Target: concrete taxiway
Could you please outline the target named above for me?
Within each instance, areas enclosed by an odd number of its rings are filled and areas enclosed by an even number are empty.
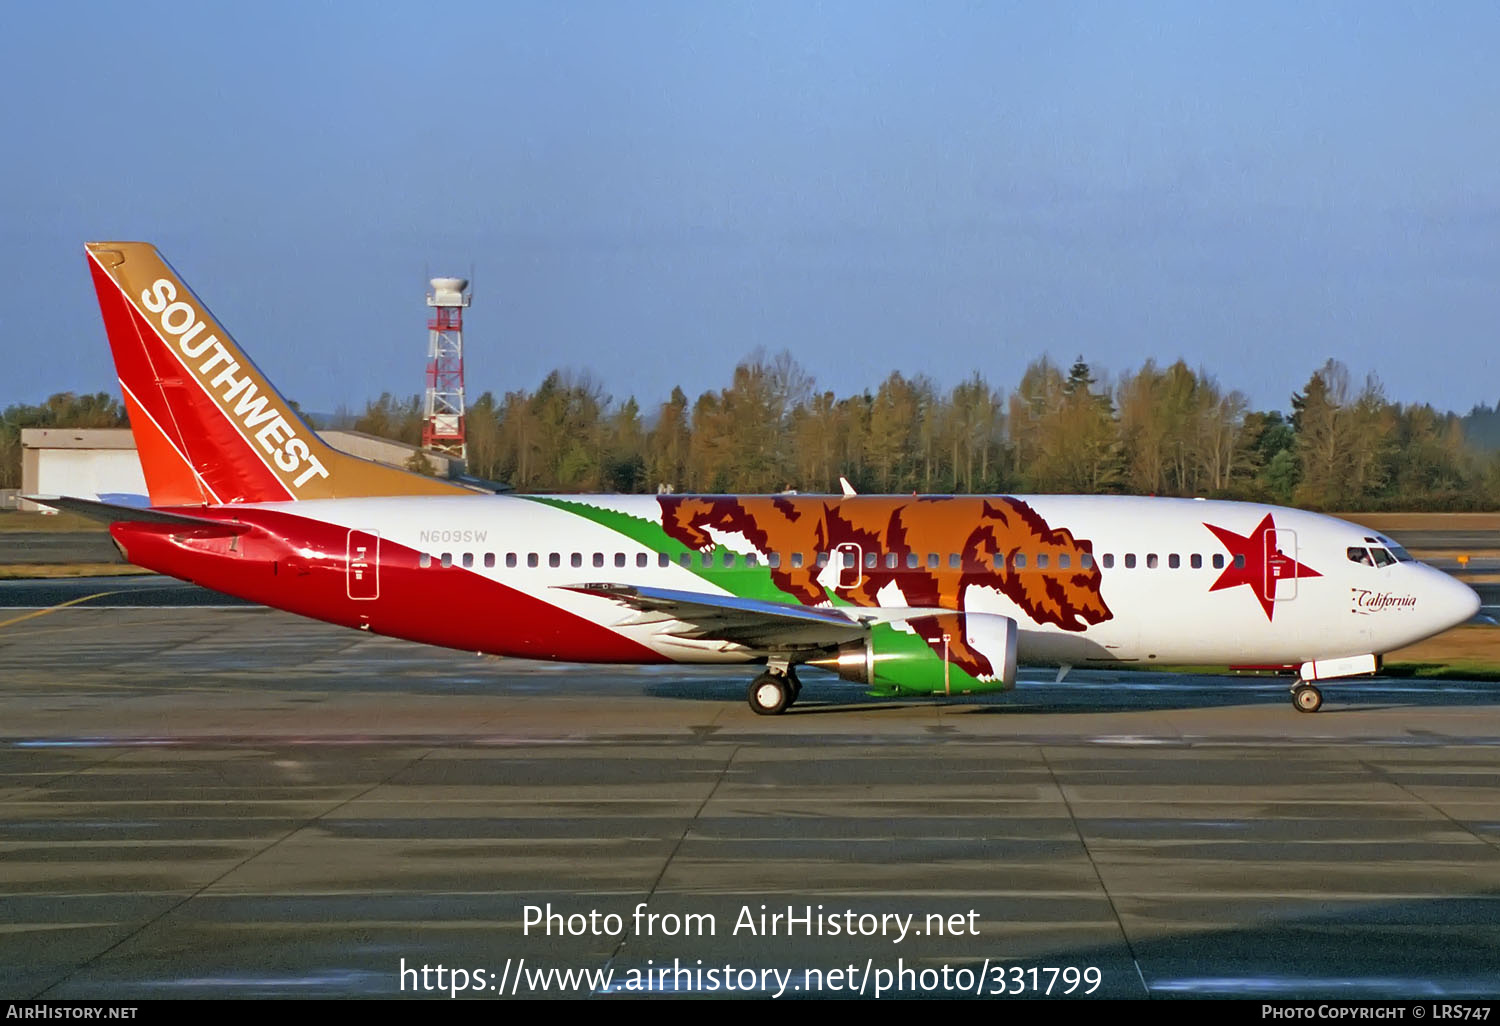
[[[756,718],[744,704],[745,670],[583,668],[493,660],[363,635],[256,608],[92,608],[85,604],[45,613],[0,611],[0,996],[64,998],[389,995],[463,978],[474,994],[541,996],[547,970],[589,969],[610,979],[549,983],[547,994],[623,993],[677,967],[655,990],[839,995],[886,985],[968,981],[969,993],[1017,987],[1011,968],[1096,967],[1104,996],[1495,996],[1500,991],[1500,684],[1371,680],[1327,688],[1323,713],[1296,714],[1281,681],[1079,671],[1058,685],[1049,671],[1027,671],[1012,694],[942,701],[879,702],[825,676],[809,674],[801,703],[782,718]],[[527,906],[562,917],[527,929]]]

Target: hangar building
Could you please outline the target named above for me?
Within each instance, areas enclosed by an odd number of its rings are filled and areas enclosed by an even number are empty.
[[[147,490],[131,430],[123,428],[99,429],[46,428],[22,430],[22,494],[71,496],[132,505],[148,505]],[[359,432],[329,430],[318,435],[331,446],[358,457],[405,468],[419,454],[425,457],[438,476],[456,479],[463,475],[464,461],[407,444]],[[22,510],[38,510],[35,504],[22,501],[19,505]]]

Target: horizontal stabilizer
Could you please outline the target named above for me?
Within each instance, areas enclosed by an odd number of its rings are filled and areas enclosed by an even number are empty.
[[[25,500],[47,507],[76,514],[105,523],[142,523],[167,525],[225,535],[244,534],[250,530],[248,525],[156,509],[115,504],[71,497],[43,496],[24,496]]]

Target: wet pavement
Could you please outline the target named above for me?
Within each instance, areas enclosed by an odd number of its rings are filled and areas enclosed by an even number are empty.
[[[1027,671],[1011,694],[939,701],[888,702],[811,671],[800,703],[784,717],[755,717],[744,703],[745,669],[582,667],[479,658],[351,632],[258,608],[92,608],[87,603],[21,621],[0,613],[0,986],[7,997],[374,996],[465,985],[470,996],[620,994],[639,988],[809,996],[899,987],[902,993],[984,993],[1047,986],[1110,996],[1495,996],[1500,931],[1500,684],[1372,679],[1327,687],[1323,713],[1297,714],[1281,680],[1116,673]],[[540,974],[586,969],[586,979]]]

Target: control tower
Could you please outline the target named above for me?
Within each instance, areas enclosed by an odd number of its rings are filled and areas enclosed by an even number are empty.
[[[433,313],[429,321],[429,346],[423,414],[422,448],[460,459],[466,458],[464,382],[463,367],[463,310],[469,306],[471,297],[468,279],[444,277],[431,279],[426,301]]]

